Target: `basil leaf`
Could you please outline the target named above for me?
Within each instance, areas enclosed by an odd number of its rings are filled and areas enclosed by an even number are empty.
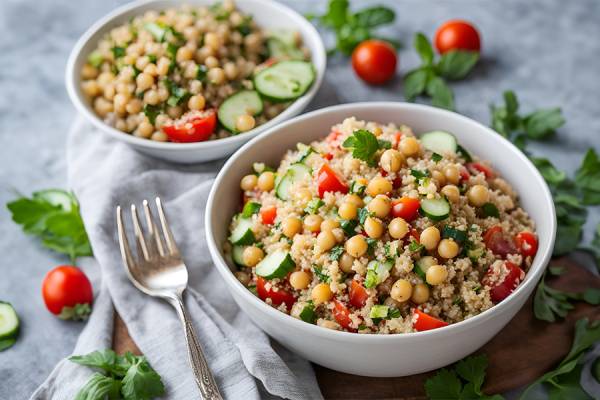
[[[566,175],[565,172],[557,170],[554,166],[549,160],[545,158],[531,157],[530,159],[532,162],[538,169],[541,174],[548,184],[553,185],[558,185],[566,179]]]
[[[575,184],[583,193],[583,200],[584,204],[596,205],[600,204],[600,159],[594,149],[590,148],[586,154],[580,166],[576,172],[575,179]]]
[[[454,50],[453,51],[447,52],[442,55],[437,65],[437,69],[440,75],[448,79],[455,80],[463,79],[472,69],[479,59],[479,52],[468,51]]]
[[[414,38],[414,46],[423,63],[427,66],[432,65],[434,55],[432,47],[429,41],[426,36],[422,33],[418,32]]]
[[[394,21],[395,17],[395,12],[387,7],[379,6],[374,6],[376,7],[367,8],[360,11],[353,15],[353,23],[359,26],[370,28],[390,23]]]
[[[436,76],[430,79],[427,84],[426,91],[428,95],[432,98],[432,105],[449,110],[454,110],[454,103],[453,94],[451,90],[442,78]]]
[[[497,207],[492,203],[489,202],[484,204],[483,203],[482,210],[485,217],[492,217],[499,218],[499,211]]]
[[[99,373],[94,373],[91,377],[75,396],[75,400],[93,400],[116,399],[120,398],[121,383],[122,382],[114,378],[103,375]]]
[[[407,101],[413,101],[416,97],[424,92],[426,87],[429,74],[427,70],[423,68],[419,68],[410,72],[406,75],[405,75],[403,84],[404,96]]]
[[[320,18],[320,21],[322,24],[331,28],[338,29],[346,23],[348,15],[349,9],[349,0],[330,0],[327,13]]]
[[[148,118],[149,122],[153,125],[155,124],[156,117],[162,112],[163,108],[159,105],[155,105],[145,104],[143,109],[144,115]]]
[[[555,108],[551,109],[544,109],[535,111],[524,118],[524,124],[525,132],[529,138],[536,140],[542,139],[552,134],[555,130],[564,125],[565,121],[564,117],[562,115],[560,108]]]

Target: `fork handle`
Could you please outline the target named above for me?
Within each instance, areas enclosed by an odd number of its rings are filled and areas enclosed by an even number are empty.
[[[203,353],[202,348],[193,327],[192,322],[184,306],[181,295],[177,295],[172,298],[169,298],[170,302],[175,308],[184,328],[189,360],[194,374],[195,380],[198,386],[204,400],[223,400],[213,376],[210,370],[206,359]]]

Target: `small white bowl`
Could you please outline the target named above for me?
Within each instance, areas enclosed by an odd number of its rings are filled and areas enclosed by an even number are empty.
[[[279,115],[254,129],[245,133],[221,139],[194,143],[181,143],[159,142],[141,138],[122,132],[107,124],[97,116],[80,88],[80,71],[88,56],[96,47],[101,38],[113,28],[127,22],[131,17],[143,14],[146,10],[161,10],[186,4],[199,6],[215,4],[215,0],[144,0],[130,3],[116,9],[92,25],[77,42],[68,59],[65,80],[68,94],[75,107],[95,126],[110,137],[125,142],[140,151],[161,159],[179,163],[188,163],[203,162],[221,158],[230,154],[253,137],[285,120],[297,115],[305,108],[317,92],[322,82],[326,67],[326,53],[322,40],[313,25],[292,9],[274,1],[264,0],[236,0],[237,8],[252,16],[259,26],[266,29],[285,29],[299,31],[305,44],[311,52],[311,61],[315,67],[316,77],[310,89]]]
[[[455,113],[423,105],[385,102],[347,104],[321,109],[293,119],[267,131],[244,146],[230,158],[218,175],[210,193],[206,210],[205,227],[208,244],[213,260],[228,289],[239,306],[256,324],[289,349],[314,362],[332,369],[359,375],[381,377],[412,375],[442,367],[458,360],[475,351],[497,334],[514,316],[530,296],[550,259],[555,239],[556,221],[554,206],[550,192],[545,182],[535,167],[514,145],[490,129],[473,120]],[[259,161],[276,167],[286,151],[295,147],[297,142],[307,143],[324,137],[333,125],[351,116],[370,121],[403,123],[411,127],[417,135],[432,130],[445,130],[454,133],[463,147],[491,163],[519,194],[521,205],[535,221],[540,248],[522,284],[505,300],[488,310],[467,320],[438,329],[408,334],[378,335],[350,333],[330,330],[298,320],[267,305],[245,288],[230,271],[235,269],[223,255],[223,245],[227,239],[231,217],[239,210],[240,192],[239,183],[241,178],[251,170],[252,163]]]

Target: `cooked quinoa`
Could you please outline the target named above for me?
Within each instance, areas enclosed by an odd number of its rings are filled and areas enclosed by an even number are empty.
[[[237,278],[266,303],[294,317],[326,328],[363,333],[404,333],[432,329],[467,319],[488,309],[508,296],[523,279],[537,250],[534,223],[519,205],[517,193],[496,172],[489,163],[469,154],[450,133],[437,131],[415,136],[408,126],[361,121],[348,118],[333,127],[327,137],[287,152],[275,170],[259,163],[254,165],[254,172],[244,177],[240,183],[244,196],[243,211],[233,218],[226,250],[238,266]]]
[[[81,69],[81,89],[88,99],[95,113],[108,124],[123,132],[142,138],[158,141],[196,141],[217,139],[247,131],[275,117],[288,107],[294,99],[286,98],[275,101],[258,92],[253,81],[258,73],[280,62],[310,60],[309,50],[304,47],[298,32],[290,31],[267,32],[256,24],[252,17],[237,9],[232,0],[225,0],[210,7],[194,7],[189,5],[161,10],[151,10],[133,18],[128,23],[113,28],[98,44]],[[212,118],[210,128],[189,137],[170,133],[164,127],[208,116]],[[251,92],[253,104],[243,103],[234,113],[228,126],[219,108],[225,100],[242,91]],[[216,125],[217,109],[220,124]]]

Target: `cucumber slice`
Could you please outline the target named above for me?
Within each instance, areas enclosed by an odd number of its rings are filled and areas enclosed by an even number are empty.
[[[294,183],[298,182],[302,180],[307,176],[311,174],[311,168],[302,163],[293,163],[288,169],[282,178],[277,184],[276,189],[276,196],[282,200],[289,200],[290,196],[290,190]]]
[[[287,29],[275,29],[269,32],[269,37],[274,38],[282,42],[284,45],[292,47],[297,47],[297,40],[296,31]]]
[[[256,91],[248,90],[244,90],[234,94],[226,99],[220,106],[218,110],[218,117],[219,121],[224,128],[233,133],[240,133],[236,128],[236,118],[244,114],[257,115],[263,112],[263,103],[259,95]]]
[[[247,267],[243,261],[243,252],[246,247],[247,246],[235,245],[234,244],[232,251],[232,257],[234,262],[238,265],[243,267]]]
[[[297,148],[299,152],[299,155],[298,162],[302,162],[306,160],[312,153],[316,153],[314,149],[310,146],[306,145],[302,143],[297,143]]]
[[[260,262],[256,265],[256,274],[266,279],[282,278],[295,268],[295,264],[289,252],[281,250],[278,250],[268,255]]]
[[[423,134],[420,138],[421,142],[425,148],[433,152],[441,155],[448,154],[455,154],[457,150],[458,144],[456,138],[450,133],[442,131],[433,131]]]
[[[384,305],[373,305],[370,311],[369,316],[371,318],[386,318],[388,314],[389,308],[388,306]]]
[[[437,199],[425,199],[421,200],[420,206],[420,210],[422,214],[426,216],[433,221],[440,221],[445,219],[449,216],[451,208],[448,202],[442,198]]]
[[[232,244],[237,245],[249,245],[255,242],[255,238],[254,234],[251,229],[253,224],[251,218],[246,218],[238,217],[236,222],[236,226],[233,230],[231,235],[229,239]]]
[[[426,256],[421,258],[415,263],[414,268],[414,272],[424,281],[426,281],[426,273],[429,268],[433,265],[437,264],[437,260],[434,257],[430,256]]]
[[[262,95],[274,101],[287,101],[295,99],[303,95],[314,81],[315,77],[314,67],[311,63],[302,61],[282,61],[258,73],[254,79],[255,89]]]
[[[16,338],[18,334],[19,330],[19,320],[17,315],[14,309],[10,303],[0,301],[0,341],[2,341]]]
[[[272,37],[267,40],[267,48],[271,57],[277,60],[303,60],[304,56],[303,52],[297,47],[287,43],[280,39],[275,37]]]

